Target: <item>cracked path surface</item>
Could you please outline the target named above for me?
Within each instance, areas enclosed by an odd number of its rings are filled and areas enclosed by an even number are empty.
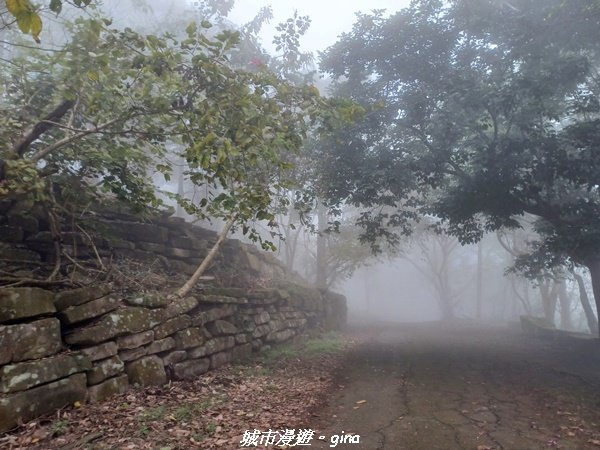
[[[370,331],[370,338],[351,352],[339,377],[338,387],[311,425],[317,436],[325,436],[325,441],[313,441],[311,448],[323,449],[332,447],[331,436],[354,433],[360,436],[360,444],[337,444],[338,449],[394,450],[411,449],[471,449],[482,450],[501,449],[516,450],[556,448],[565,449],[600,449],[600,343],[596,341],[545,341],[522,335],[517,329],[448,325],[431,323],[389,326],[379,331]]]

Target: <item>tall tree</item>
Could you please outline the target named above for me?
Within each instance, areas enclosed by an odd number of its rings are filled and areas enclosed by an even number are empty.
[[[0,97],[0,200],[26,200],[47,205],[51,219],[53,209],[103,198],[108,193],[141,209],[159,202],[149,174],[158,173],[170,178],[172,167],[165,155],[166,143],[180,143],[180,154],[186,165],[186,175],[195,184],[209,187],[207,195],[197,202],[179,199],[187,211],[201,217],[221,218],[226,222],[225,233],[236,226],[258,240],[262,240],[254,226],[259,220],[274,227],[274,209],[280,201],[287,202],[278,193],[289,184],[287,156],[300,148],[309,126],[319,121],[320,111],[328,110],[328,104],[310,87],[292,85],[265,68],[254,72],[233,68],[227,58],[239,39],[237,32],[222,31],[210,37],[207,33],[210,23],[189,24],[182,39],[176,39],[173,34],[141,35],[130,29],[120,30],[112,28],[108,19],[78,20],[73,27],[73,38],[60,52],[30,51],[7,67],[0,67],[3,73]],[[265,247],[272,248],[272,242],[262,241]]]
[[[575,0],[567,4],[561,0],[514,0],[509,3],[484,0],[416,0],[406,9],[386,18],[381,11],[359,16],[356,26],[324,54],[322,65],[354,99],[376,105],[367,121],[337,137],[335,167],[331,165],[331,197],[366,207],[388,205],[384,213],[366,211],[365,223],[369,237],[392,237],[389,226],[403,226],[413,211],[431,214],[445,221],[448,231],[465,243],[476,242],[487,231],[520,226],[516,219],[526,213],[536,217],[540,254],[552,255],[545,264],[558,264],[568,259],[586,266],[591,271],[596,307],[600,310],[600,152],[596,151],[600,128],[600,87],[597,72],[600,43],[600,5],[594,0]]]

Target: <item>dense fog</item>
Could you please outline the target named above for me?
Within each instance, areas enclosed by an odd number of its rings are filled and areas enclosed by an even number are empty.
[[[323,17],[333,12],[317,9],[316,3],[274,5],[228,1],[107,1],[99,2],[52,2],[37,11],[11,3],[2,10],[3,108],[6,118],[0,131],[8,145],[2,146],[2,182],[15,192],[27,191],[3,172],[16,160],[32,169],[41,189],[59,186],[83,186],[89,201],[102,193],[134,204],[173,207],[176,215],[276,253],[288,275],[319,287],[338,290],[348,296],[351,319],[401,322],[458,319],[513,323],[522,315],[542,317],[559,327],[586,332],[594,328],[592,280],[598,270],[598,164],[594,130],[599,122],[595,3],[581,0],[572,5],[559,2],[450,2],[378,3],[373,11],[352,2],[324,34]],[[564,33],[551,33],[547,24],[554,19],[566,24]],[[45,110],[62,98],[69,113]],[[34,130],[18,142],[12,134],[26,129]],[[86,145],[77,151],[71,142],[80,138]],[[113,148],[100,156],[97,146]],[[122,108],[122,118],[110,116]]]

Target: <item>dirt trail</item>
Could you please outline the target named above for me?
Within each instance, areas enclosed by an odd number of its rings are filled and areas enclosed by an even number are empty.
[[[409,449],[480,449],[600,449],[600,346],[599,342],[551,342],[524,336],[516,329],[467,326],[442,326],[438,324],[412,324],[387,327],[351,352],[340,376],[339,387],[311,425],[326,441],[314,442],[310,448],[332,448],[331,436],[352,433],[360,434],[360,444],[337,444],[338,449],[394,450]]]

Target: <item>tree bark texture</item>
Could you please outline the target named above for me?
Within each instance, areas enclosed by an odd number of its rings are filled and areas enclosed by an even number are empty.
[[[197,283],[217,254],[221,246],[227,237],[228,234],[235,221],[235,217],[228,220],[219,234],[216,242],[193,274],[176,293],[176,297],[182,298],[186,296],[189,292]]]
[[[599,333],[598,320],[594,312],[589,299],[583,278],[579,273],[573,273],[578,285],[580,295],[580,299],[586,318],[587,323],[591,333],[595,335]]]

